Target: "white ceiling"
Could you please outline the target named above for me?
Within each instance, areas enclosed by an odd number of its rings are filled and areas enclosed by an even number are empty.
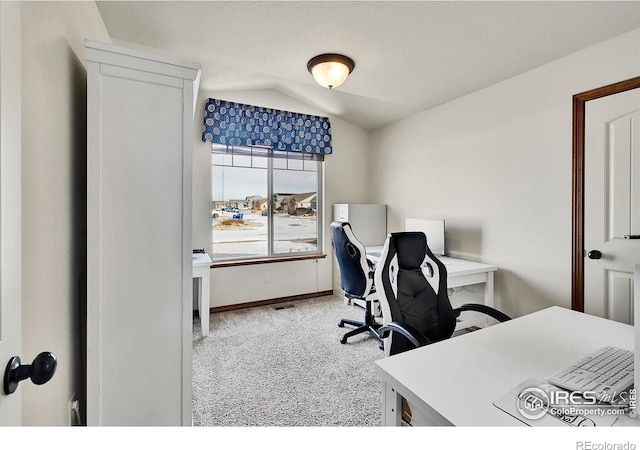
[[[590,46],[640,27],[640,1],[550,1],[546,2],[474,1],[205,1],[97,1],[98,7],[112,39],[157,48],[203,65],[201,89],[212,91],[256,89],[274,89],[327,113],[336,115],[367,130],[371,130],[509,78]],[[342,53],[354,59],[356,66],[348,80],[336,90],[328,91],[315,83],[305,67],[308,59],[322,53]]]

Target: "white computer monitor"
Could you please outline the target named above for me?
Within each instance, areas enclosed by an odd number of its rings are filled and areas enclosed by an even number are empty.
[[[444,219],[427,219],[405,218],[405,231],[420,231],[424,232],[427,238],[427,243],[429,247],[434,255],[443,256],[445,255],[445,223]]]

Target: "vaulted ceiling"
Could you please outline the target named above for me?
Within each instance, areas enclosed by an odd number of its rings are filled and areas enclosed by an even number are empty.
[[[214,91],[264,89],[274,89],[325,112],[338,116],[368,131],[507,79],[585,48],[640,27],[640,1],[515,1],[235,1],[98,1],[98,7],[112,39],[155,48],[203,64],[201,89]],[[342,86],[330,91],[317,85],[305,67],[309,58],[322,53],[343,53],[356,62],[355,70]]]

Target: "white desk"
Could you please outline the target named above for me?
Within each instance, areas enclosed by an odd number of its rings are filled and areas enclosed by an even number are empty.
[[[520,421],[496,407],[492,403],[529,378],[545,378],[598,348],[608,345],[633,350],[633,327],[631,326],[558,307],[552,307],[507,322],[376,361],[373,366],[383,382],[383,424],[388,425],[400,425],[402,396],[407,399],[415,416],[426,418],[426,425],[487,426],[525,426]],[[640,423],[628,418],[620,418],[618,423],[630,422],[636,426]]]
[[[494,308],[494,273],[498,267],[491,265],[477,262],[442,256],[438,256],[438,259],[443,262],[447,270],[447,287],[452,288],[472,285],[477,284],[484,284],[484,304]],[[367,257],[375,264],[378,264],[383,246],[372,246],[366,248],[367,252]],[[465,326],[470,325],[466,321]]]
[[[207,253],[197,253],[193,255],[193,278],[198,280],[197,288],[198,310],[201,321],[202,335],[207,337],[209,333],[210,290],[210,268],[212,261],[210,257]]]

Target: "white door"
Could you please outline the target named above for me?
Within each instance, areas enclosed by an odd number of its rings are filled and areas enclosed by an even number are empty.
[[[21,178],[21,111],[20,82],[21,59],[20,54],[20,6],[15,2],[0,2],[0,380],[4,380],[4,374],[7,363],[11,357],[20,355],[21,347]],[[20,388],[10,395],[6,395],[0,385],[0,425],[21,425],[21,405]]]
[[[585,110],[585,216],[584,235],[585,243],[584,280],[584,312],[626,323],[633,323],[633,273],[634,263],[640,262],[640,239],[633,239],[634,235],[640,235],[640,88],[588,101]]]

